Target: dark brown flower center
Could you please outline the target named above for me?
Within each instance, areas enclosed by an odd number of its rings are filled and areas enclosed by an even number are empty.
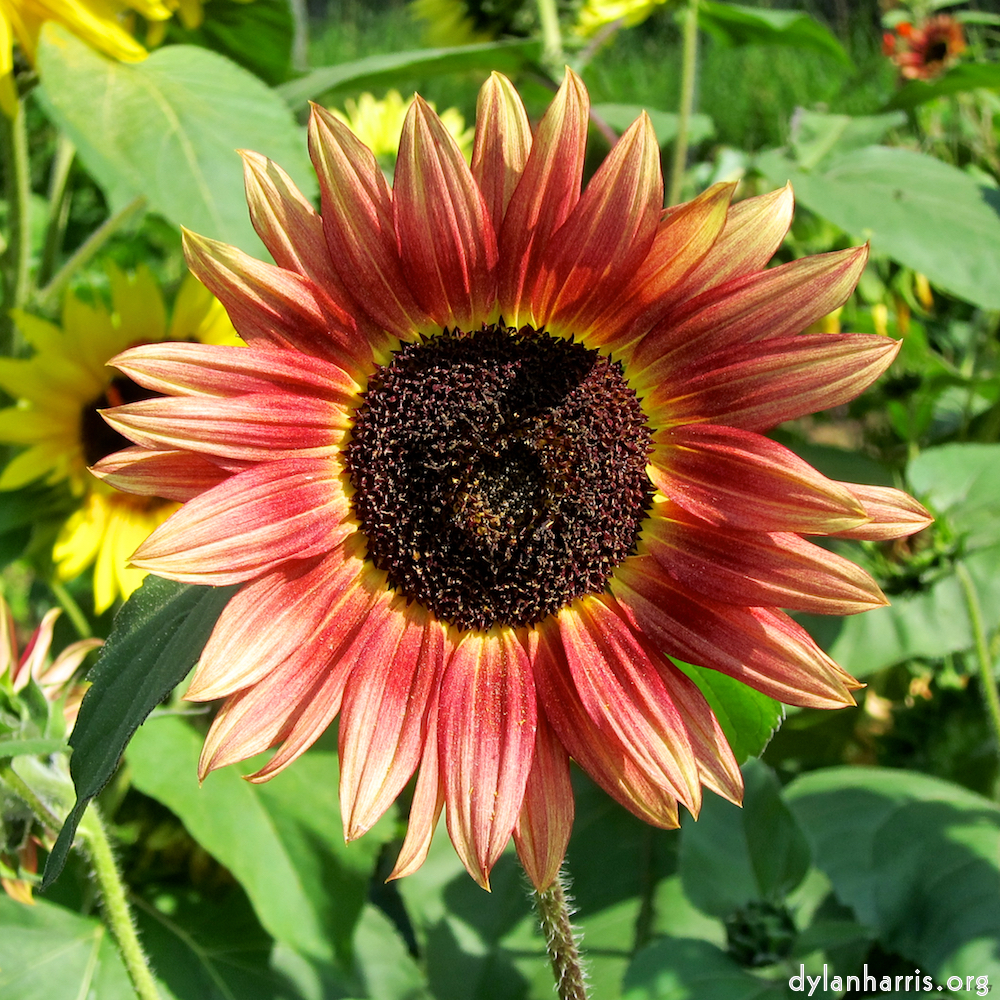
[[[354,495],[351,502],[367,539],[368,558],[388,575],[391,586],[461,628],[487,629],[495,623],[516,627],[533,624],[581,595],[602,591],[614,568],[632,553],[653,492],[645,470],[651,435],[636,395],[626,382],[620,365],[583,346],[525,328],[519,331],[499,326],[468,334],[457,331],[405,346],[371,376],[362,406],[357,411],[347,455]]]
[[[112,453],[131,446],[133,442],[124,437],[106,423],[98,411],[110,407],[154,397],[157,393],[140,386],[123,374],[112,379],[102,395],[82,408],[80,419],[81,440],[87,465],[91,466]]]

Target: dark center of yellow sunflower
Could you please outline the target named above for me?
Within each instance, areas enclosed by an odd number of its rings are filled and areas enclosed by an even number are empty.
[[[645,470],[651,436],[637,397],[625,381],[620,364],[582,346],[525,328],[518,331],[500,326],[470,334],[454,331],[399,349],[388,364],[375,370],[357,413],[347,454],[354,494],[352,504],[366,536],[369,559],[387,574],[391,586],[460,628],[487,629],[494,624],[517,627],[535,623],[577,597],[602,591],[616,566],[635,550],[639,527],[653,496]]]
[[[106,423],[98,411],[104,409],[153,397],[160,394],[142,387],[127,377],[119,375],[107,386],[103,394],[83,407],[81,411],[80,422],[81,441],[87,466],[91,466],[112,453],[131,446],[133,442],[124,437]]]

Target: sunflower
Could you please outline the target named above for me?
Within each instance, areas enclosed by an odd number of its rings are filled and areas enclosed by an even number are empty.
[[[440,120],[419,97],[409,109],[392,191],[372,155],[337,118],[314,106],[309,141],[323,201],[318,215],[281,169],[257,153],[245,156],[250,215],[277,264],[262,263],[231,247],[187,233],[188,264],[225,305],[248,349],[156,343],[131,349],[113,363],[159,397],[115,407],[104,416],[136,445],[101,462],[95,471],[119,487],[187,502],[138,549],[133,564],[175,581],[242,586],[214,626],[186,698],[224,701],[205,741],[200,774],[281,745],[252,781],[266,781],[305,751],[339,713],[342,806],[348,840],[364,834],[417,772],[407,833],[393,875],[420,865],[443,807],[457,853],[481,886],[512,835],[525,868],[540,890],[553,883],[574,816],[569,758],[634,814],[664,828],[678,825],[678,804],[697,814],[704,786],[733,801],[741,798],[741,772],[700,690],[669,657],[721,671],[791,705],[850,706],[856,685],[781,608],[847,614],[886,603],[876,584],[854,564],[804,539],[805,534],[877,539],[909,534],[929,522],[925,511],[903,492],[831,482],[760,431],[855,396],[889,366],[899,344],[875,335],[796,334],[846,300],[865,265],[864,247],[763,269],[790,225],[791,195],[787,189],[729,206],[733,186],[717,185],[687,204],[664,212],[658,145],[645,115],[628,129],[581,194],[589,100],[581,81],[570,71],[534,135],[512,84],[495,73],[481,90],[471,170]]]
[[[15,40],[28,63],[34,65],[41,25],[48,20],[59,23],[94,48],[116,59],[134,62],[146,58],[148,51],[126,30],[118,14],[127,9],[135,10],[153,23],[171,17],[171,9],[159,0],[129,0],[119,3],[109,3],[102,0],[0,0],[0,108],[11,118],[17,109],[17,93],[13,77],[13,47]]]
[[[87,471],[87,467],[126,443],[99,418],[96,408],[149,395],[127,378],[107,367],[108,359],[131,345],[161,341],[194,339],[233,344],[239,342],[220,303],[189,275],[178,294],[169,328],[163,298],[151,273],[142,267],[130,278],[113,266],[109,269],[112,309],[89,304],[71,293],[63,301],[62,328],[19,310],[14,317],[23,337],[36,351],[31,359],[0,359],[0,387],[18,401],[14,406],[0,411],[0,442],[27,446],[0,472],[0,490],[14,490],[40,479],[49,485],[65,480],[81,503],[60,530],[53,553],[59,577],[68,581],[95,563],[94,583],[95,609],[100,614],[120,595],[127,598],[146,574],[127,565],[128,558],[142,540],[176,508],[176,504],[159,498],[127,496],[106,486]]]
[[[350,128],[353,133],[373,152],[385,170],[391,175],[398,152],[400,137],[407,112],[414,98],[404,100],[398,90],[393,89],[388,91],[383,99],[377,99],[369,92],[362,93],[357,100],[348,99],[344,102],[345,112],[330,108],[331,113]],[[467,128],[463,115],[455,108],[449,108],[440,114],[441,120],[458,145],[467,161],[471,158],[473,131]],[[436,110],[433,103],[429,103],[429,107]]]
[[[897,66],[903,79],[930,80],[940,76],[967,47],[961,23],[949,14],[939,14],[928,18],[916,27],[908,22],[900,22],[895,29],[895,34],[887,32],[883,36],[883,51]]]
[[[659,7],[664,5],[669,0],[585,0],[578,13],[576,23],[573,29],[575,33],[584,37],[591,37],[607,26],[617,22],[623,27],[631,27],[642,23]]]

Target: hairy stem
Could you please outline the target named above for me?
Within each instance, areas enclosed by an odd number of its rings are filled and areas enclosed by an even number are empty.
[[[565,889],[565,876],[561,873],[545,891],[535,891],[535,899],[541,928],[545,937],[556,983],[556,989],[560,1000],[587,1000],[588,996],[581,957],[570,918]]]
[[[76,150],[72,142],[64,135],[60,134],[51,170],[48,195],[49,209],[43,253],[36,280],[39,285],[45,284],[52,276],[64,235],[70,207],[70,190],[68,186],[68,179]]]
[[[955,572],[965,598],[967,612],[974,640],[980,678],[980,685],[994,736],[996,751],[1000,756],[1000,696],[993,670],[993,658],[990,653],[984,629],[980,604],[972,579],[963,563],[957,562]]]
[[[668,205],[674,205],[680,201],[688,150],[688,138],[697,74],[698,34],[698,0],[687,0],[687,7],[684,14],[680,104],[678,109],[677,132],[674,142],[674,152],[668,196]]]
[[[14,345],[14,327],[9,312],[24,305],[29,293],[29,270],[31,246],[30,207],[30,171],[28,157],[24,104],[19,104],[15,117],[9,118],[0,112],[0,160],[4,174],[4,193],[8,209],[7,244],[0,262],[4,295],[3,306],[0,310],[0,353],[9,355]]]
[[[91,803],[80,826],[80,833],[84,840],[86,852],[90,859],[95,878],[100,888],[104,915],[115,937],[133,985],[140,1000],[161,1000],[149,965],[138,938],[132,915],[127,902],[124,886],[102,821],[95,805]]]

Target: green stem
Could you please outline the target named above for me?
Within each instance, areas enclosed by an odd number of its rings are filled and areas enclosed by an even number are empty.
[[[48,196],[49,210],[44,248],[37,278],[38,285],[42,285],[51,278],[64,235],[70,206],[70,190],[68,186],[68,179],[76,150],[72,142],[65,136],[60,134],[51,170]]]
[[[547,66],[559,72],[565,60],[557,9],[555,0],[537,0],[537,6],[542,30],[543,44],[543,60]]]
[[[90,858],[94,874],[101,891],[104,915],[116,939],[134,988],[140,1000],[161,1000],[149,965],[138,938],[132,915],[127,902],[124,886],[100,815],[93,803],[87,809],[80,831],[85,843],[85,849]]]
[[[582,961],[572,925],[564,887],[564,876],[562,872],[545,891],[534,891],[541,929],[545,937],[556,983],[556,989],[560,1000],[587,1000],[588,995]]]
[[[34,790],[14,771],[12,762],[8,759],[0,763],[0,781],[4,784],[19,798],[23,801],[42,824],[50,829],[59,830],[64,820],[35,794]]]
[[[7,245],[0,263],[2,275],[4,299],[0,317],[0,353],[10,355],[14,345],[14,326],[9,310],[22,307],[27,299],[29,291],[31,239],[30,214],[30,175],[24,105],[20,103],[13,119],[0,114],[0,158],[3,167],[5,196],[8,208],[8,222]]]
[[[41,308],[60,291],[75,271],[89,261],[110,237],[135,215],[144,209],[147,200],[141,196],[137,196],[114,215],[105,220],[70,257],[46,286],[38,291],[35,303]]]
[[[698,34],[698,0],[688,0],[683,23],[681,90],[671,176],[668,197],[668,205],[674,205],[680,201],[688,150],[688,138],[697,74]]]
[[[1000,696],[993,670],[993,661],[988,647],[979,600],[972,580],[964,563],[958,562],[955,569],[956,575],[964,594],[969,621],[973,634],[980,675],[980,684],[988,715],[993,731],[998,755],[1000,755]]]
[[[62,608],[66,613],[79,637],[84,640],[90,638],[93,634],[89,621],[75,600],[62,583],[57,579],[53,579],[48,582],[53,594]]]

